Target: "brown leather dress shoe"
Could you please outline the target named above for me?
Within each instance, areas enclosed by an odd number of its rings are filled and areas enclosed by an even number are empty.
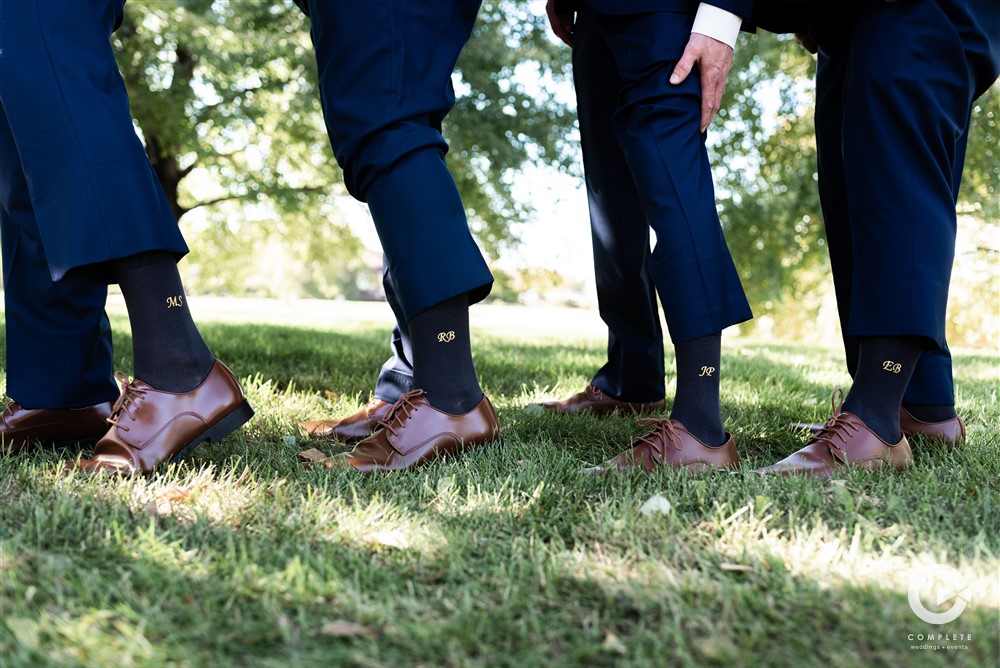
[[[337,420],[308,421],[299,423],[300,427],[306,431],[309,436],[325,437],[349,443],[355,442],[371,436],[377,428],[380,421],[387,416],[393,404],[374,397],[360,411],[347,417]]]
[[[350,453],[343,455],[341,462],[361,471],[394,471],[414,468],[439,458],[459,453],[496,440],[499,436],[499,429],[495,410],[486,395],[475,408],[463,415],[451,415],[438,410],[429,403],[423,390],[418,389],[404,394],[391,408],[387,417],[380,423],[381,427],[371,436],[359,442]]]
[[[588,385],[584,391],[563,400],[545,402],[541,404],[542,408],[553,411],[573,414],[584,413],[589,413],[600,416],[618,412],[631,412],[640,414],[661,411],[665,409],[665,401],[645,403],[629,402],[623,401],[610,397],[593,385]]]
[[[943,442],[949,449],[960,446],[964,443],[966,435],[964,422],[961,417],[957,416],[948,420],[936,422],[925,422],[916,418],[901,406],[900,415],[900,424],[902,433],[908,437],[919,436]],[[816,435],[825,428],[826,424],[812,423],[791,423],[788,428],[797,431],[805,431]]]
[[[601,465],[582,470],[588,474],[602,474],[612,471],[625,471],[636,468],[648,473],[665,466],[695,470],[734,469],[738,468],[738,456],[732,436],[727,431],[725,444],[717,447],[708,446],[691,434],[677,419],[647,419],[638,420],[638,426],[653,426],[650,431],[634,440],[631,448]]]
[[[848,467],[870,470],[886,468],[902,470],[913,464],[912,452],[905,435],[895,444],[887,443],[870,430],[860,418],[850,412],[844,412],[839,405],[834,414],[820,432],[810,438],[802,449],[769,467],[758,469],[756,473],[785,475],[806,474],[825,479]]]
[[[108,402],[78,409],[26,409],[12,401],[7,406],[0,418],[0,453],[17,454],[21,449],[37,444],[52,447],[63,447],[77,444],[83,446],[95,443],[107,430],[106,419],[112,414],[112,403]]]
[[[949,448],[959,447],[964,443],[966,436],[964,421],[958,416],[947,420],[934,422],[926,422],[918,419],[901,406],[900,419],[900,424],[903,434],[907,436],[921,435],[927,438],[943,442]]]
[[[211,371],[198,387],[188,393],[174,393],[159,391],[139,380],[128,381],[124,375],[117,374],[122,386],[122,394],[116,402],[112,416],[107,420],[112,426],[95,447],[93,459],[69,463],[66,468],[91,473],[115,473],[119,474],[150,473],[158,464],[180,460],[195,446],[204,441],[217,442],[247,422],[255,414],[234,374],[217,359]]]

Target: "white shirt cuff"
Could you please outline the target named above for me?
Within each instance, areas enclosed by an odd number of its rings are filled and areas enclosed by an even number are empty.
[[[734,48],[739,34],[742,23],[741,17],[716,6],[702,2],[699,6],[691,32],[705,35]]]

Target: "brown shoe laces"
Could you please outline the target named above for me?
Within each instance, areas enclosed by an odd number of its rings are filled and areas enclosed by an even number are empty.
[[[603,398],[603,392],[598,388],[591,384],[587,386],[585,391],[588,399],[595,400],[599,400]]]
[[[129,380],[127,376],[120,372],[116,372],[115,377],[121,385],[122,393],[113,406],[111,416],[105,420],[110,424],[120,428],[124,431],[129,431],[129,427],[120,422],[123,413],[129,417],[134,421],[136,417],[132,410],[138,408],[140,399],[145,396],[147,390],[141,389],[132,384]]]
[[[642,418],[637,421],[637,425],[641,427],[652,427],[652,429],[643,435],[636,438],[634,442],[634,447],[642,443],[650,445],[655,453],[664,456],[659,444],[669,441],[676,450],[683,451],[682,437],[670,419],[656,418]]]
[[[841,459],[836,453],[845,454],[843,449],[836,441],[846,445],[847,439],[845,432],[857,433],[861,429],[848,421],[847,414],[843,414],[844,393],[841,388],[836,388],[833,393],[831,399],[832,415],[821,430],[806,443],[808,444],[824,442],[836,459]]]
[[[399,399],[393,404],[384,418],[378,422],[378,427],[386,429],[392,437],[396,435],[396,429],[403,427],[416,407],[413,401],[425,395],[424,389],[416,389],[401,395]]]

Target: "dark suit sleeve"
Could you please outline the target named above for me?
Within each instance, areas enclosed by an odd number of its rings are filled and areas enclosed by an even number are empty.
[[[745,20],[744,26],[751,21],[754,27],[776,33],[792,33],[808,31],[818,11],[821,3],[817,0],[759,0],[755,6],[753,16]]]

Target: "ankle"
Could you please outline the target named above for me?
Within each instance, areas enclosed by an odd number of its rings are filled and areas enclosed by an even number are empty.
[[[853,414],[863,421],[868,428],[885,442],[892,444],[898,443],[902,437],[902,433],[899,421],[899,410],[893,411],[883,407],[874,407],[856,402],[852,402],[850,395],[843,405],[843,411]]]
[[[140,380],[157,390],[166,392],[181,393],[189,392],[200,386],[211,372],[215,363],[215,358],[206,347],[205,351],[207,355],[184,356],[171,359],[162,356],[151,360],[143,360],[137,357],[135,365],[134,378]]]
[[[670,419],[676,420],[681,423],[688,432],[707,446],[715,447],[723,445],[727,439],[720,415],[707,412],[696,411],[690,412],[676,409],[670,413]]]

